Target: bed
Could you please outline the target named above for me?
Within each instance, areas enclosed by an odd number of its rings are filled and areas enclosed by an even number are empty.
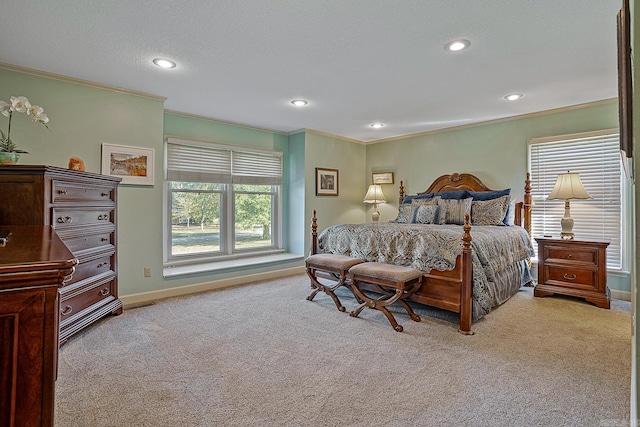
[[[439,176],[424,192],[405,196],[402,180],[399,191],[399,211],[407,211],[407,204],[433,206],[435,199],[441,216],[448,206],[472,205],[477,208],[462,215],[463,209],[458,214],[461,218],[443,224],[426,221],[415,223],[417,208],[412,208],[412,221],[400,222],[400,213],[396,221],[359,224],[340,224],[329,227],[318,234],[315,210],[312,221],[312,254],[325,252],[350,256],[366,260],[414,267],[424,271],[422,288],[410,297],[415,302],[459,313],[459,332],[472,335],[471,324],[486,315],[495,307],[505,302],[523,286],[532,281],[528,262],[533,253],[530,232],[531,207],[530,178],[528,172],[525,182],[525,193],[523,201],[510,204],[510,194],[507,202],[513,213],[513,225],[486,225],[479,219],[475,225],[473,212],[477,212],[476,219],[481,217],[486,204],[478,203],[505,197],[511,190],[492,190],[474,175],[465,172]],[[436,209],[423,207],[418,210],[428,216]],[[444,202],[453,198],[463,202]]]

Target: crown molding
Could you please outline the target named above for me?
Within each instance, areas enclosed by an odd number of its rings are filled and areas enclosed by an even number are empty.
[[[446,132],[499,123],[546,115],[560,113],[575,110],[618,102],[618,97],[607,99],[553,109],[502,118],[475,123],[422,132],[394,137],[370,141],[364,144],[369,145],[395,141]]]
[[[366,145],[367,143],[363,141],[346,137],[316,130],[304,128],[302,129],[296,130],[288,133],[288,135],[292,135],[303,132],[331,138],[336,139],[342,140],[342,141]]]
[[[0,62],[0,69],[4,69],[31,75],[75,84],[123,94],[141,97],[162,102],[166,101],[166,97],[159,96],[146,93],[108,85],[80,79],[61,75],[53,73],[36,70],[24,67],[17,66]]]
[[[259,127],[235,122],[212,118],[210,117],[187,113],[182,112],[174,110],[165,109],[165,113],[178,116],[212,122],[222,124],[245,128],[247,129],[268,132],[276,134],[285,135],[289,135],[289,133],[272,129]]]

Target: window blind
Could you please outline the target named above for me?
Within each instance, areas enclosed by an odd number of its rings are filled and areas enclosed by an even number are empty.
[[[223,183],[277,185],[282,185],[282,154],[275,152],[271,153],[243,151],[227,148],[209,147],[202,145],[192,145],[167,142],[167,181]]]
[[[169,143],[167,145],[167,180],[171,181],[190,182],[227,183],[231,183],[231,152],[227,150],[223,150],[209,149],[205,147],[184,145]]]
[[[278,156],[252,152],[232,151],[232,179],[233,183],[244,184],[282,185],[282,158]]]
[[[583,200],[570,200],[570,212],[574,222],[573,232],[578,240],[600,240],[611,241],[607,251],[607,268],[620,270],[622,266],[621,237],[622,232],[621,165],[618,134],[602,135],[538,142],[531,140],[529,147],[531,180],[531,192],[533,205],[531,230],[533,237],[547,235],[559,237],[561,230],[560,221],[564,214],[564,200],[546,200],[555,184],[558,174],[569,171],[579,173],[582,182],[591,199]]]

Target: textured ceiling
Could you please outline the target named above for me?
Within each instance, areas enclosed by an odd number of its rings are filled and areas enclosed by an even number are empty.
[[[306,128],[363,141],[370,141],[535,112],[616,97],[616,15],[622,0],[226,0],[121,0],[47,1],[24,0],[8,2],[0,15],[1,62],[166,97],[165,109],[286,132]],[[459,38],[471,40],[470,48],[461,52],[446,52],[443,47],[448,41]],[[169,57],[179,66],[167,71],[151,65],[154,57]],[[309,100],[309,106],[295,109],[289,102],[297,97]],[[517,102],[506,102],[502,96],[515,92],[526,95]],[[371,129],[372,122],[384,122],[383,129]]]

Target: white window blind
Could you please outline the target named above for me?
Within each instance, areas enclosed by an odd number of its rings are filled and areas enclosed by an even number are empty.
[[[205,147],[184,145],[169,143],[167,146],[167,180],[171,181],[190,182],[231,183],[231,152],[227,150],[223,150],[209,149]]]
[[[282,158],[278,156],[266,154],[250,152],[232,151],[232,179],[233,183],[244,184],[282,185]]]
[[[622,267],[621,237],[622,233],[622,182],[619,134],[609,134],[550,140],[531,140],[529,147],[531,179],[531,191],[533,204],[532,215],[532,236],[552,236],[559,239],[561,230],[560,221],[564,214],[564,200],[546,200],[555,185],[558,174],[569,171],[579,173],[582,182],[591,199],[585,200],[570,199],[570,212],[574,222],[573,231],[576,239],[585,240],[589,239],[611,241],[607,251],[607,268],[619,271]]]
[[[228,148],[210,147],[203,145],[193,145],[167,142],[167,180],[171,181],[249,184],[264,185],[282,185],[282,153],[250,152]]]

